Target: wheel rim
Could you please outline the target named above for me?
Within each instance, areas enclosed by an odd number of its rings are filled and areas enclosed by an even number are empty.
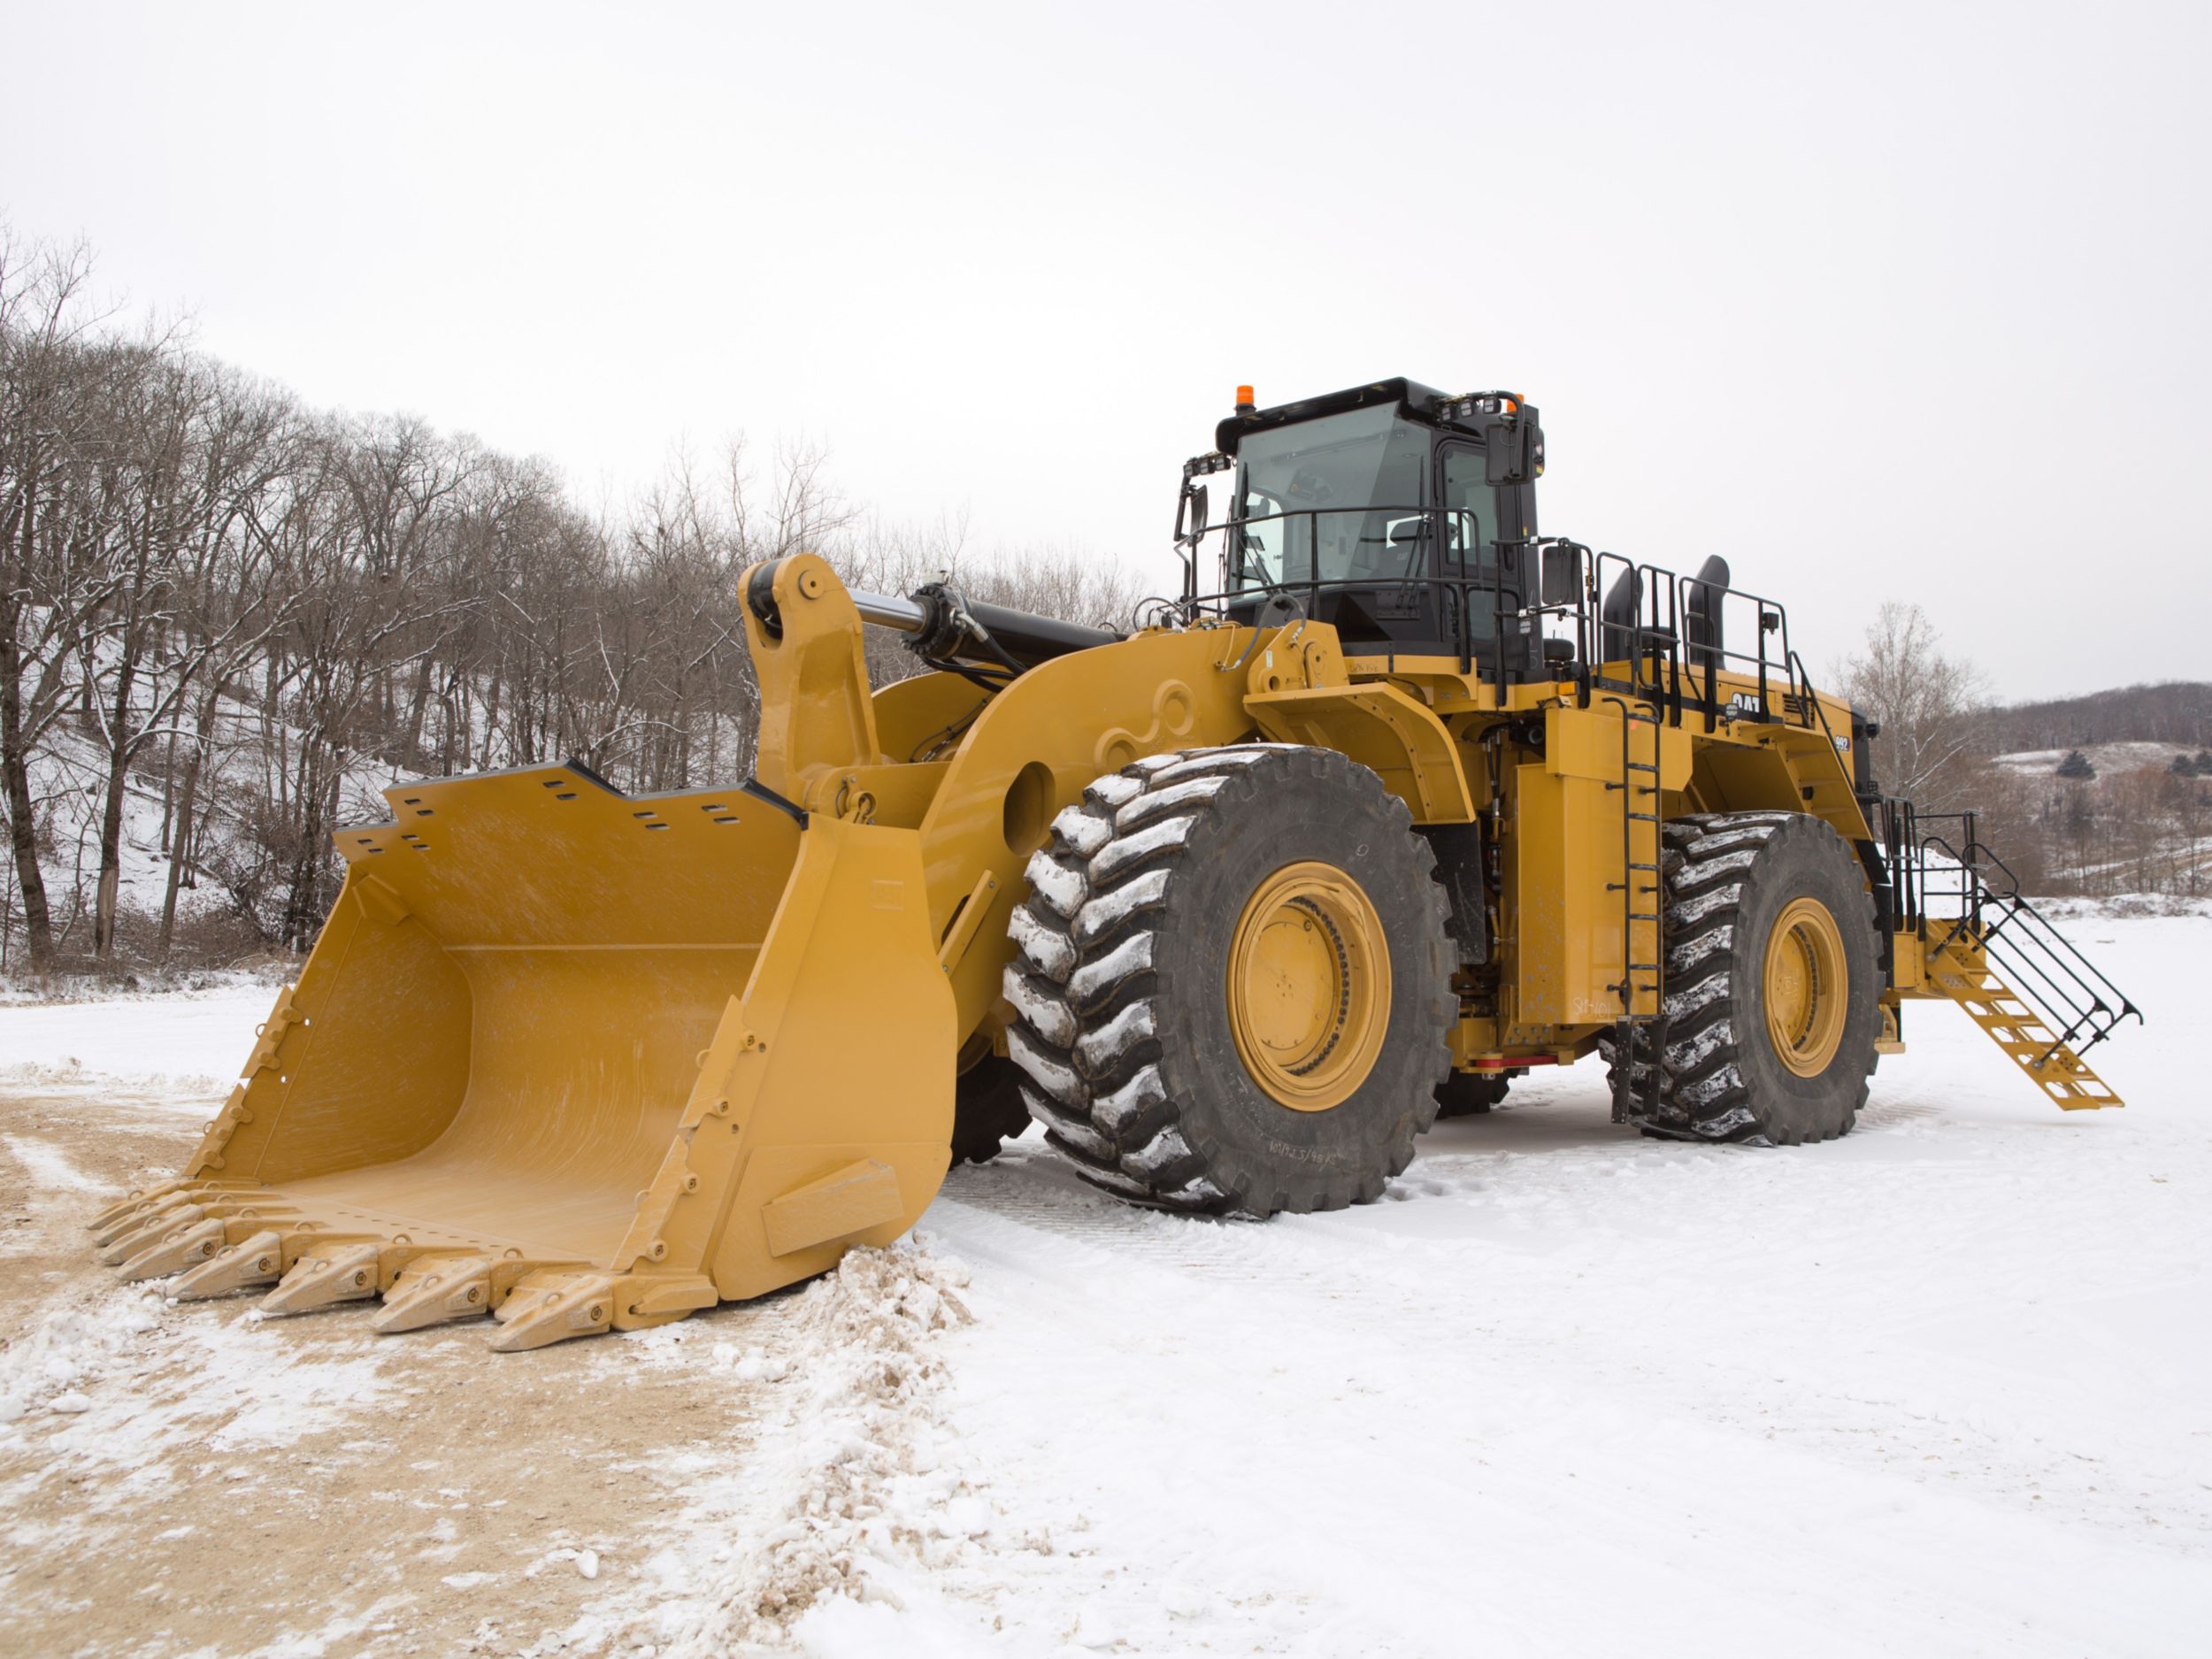
[[[1841,933],[1830,910],[1816,900],[1801,897],[1784,909],[1769,936],[1763,977],[1767,1029],[1775,1052],[1792,1071],[1805,1078],[1816,1077],[1827,1068],[1840,1045],[1847,1007],[1848,979]]]
[[[1376,910],[1356,881],[1333,864],[1305,861],[1269,876],[1245,905],[1233,937],[1227,967],[1227,998],[1233,1040],[1248,1074],[1279,1103],[1301,1111],[1323,1111],[1342,1103],[1364,1082],[1382,1047],[1391,1002],[1388,947]]]

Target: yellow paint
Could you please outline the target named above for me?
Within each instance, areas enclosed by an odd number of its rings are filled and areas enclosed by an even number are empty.
[[[1817,1078],[1826,1070],[1839,1047],[1846,1023],[1849,992],[1848,971],[1840,932],[1832,913],[1816,899],[1800,896],[1783,908],[1770,933],[1763,956],[1763,996],[1770,1043],[1786,1067],[1801,1077]]]
[[[854,1236],[871,1229],[900,1221],[904,1210],[895,1171],[888,1164],[872,1158],[857,1160],[818,1179],[787,1192],[765,1205],[762,1217],[771,1248],[778,1257]]]
[[[1358,883],[1340,868],[1318,862],[1301,862],[1279,870],[1263,882],[1244,907],[1232,937],[1224,972],[1233,1039],[1249,1074],[1272,1098],[1294,1110],[1319,1112],[1343,1103],[1366,1079],[1381,1049],[1391,1008],[1390,949],[1374,906]]]
[[[1463,823],[1473,818],[1473,808],[1452,735],[1436,714],[1400,687],[1385,682],[1355,686],[1280,688],[1250,694],[1245,703],[1253,719],[1274,741],[1308,743],[1336,749],[1379,773],[1386,788],[1404,801],[1418,823]]]
[[[2125,1103],[2047,1023],[1997,976],[1972,933],[1962,926],[1931,921],[1932,938],[1907,932],[1893,936],[1903,980],[1909,956],[1913,989],[1902,995],[1914,999],[1945,998],[1959,1005],[2052,1103],[2068,1110],[2122,1107]]]

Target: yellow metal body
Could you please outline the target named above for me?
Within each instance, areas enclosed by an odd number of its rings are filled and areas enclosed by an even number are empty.
[[[1288,865],[1265,879],[1245,906],[1231,939],[1225,973],[1230,1030],[1246,1069],[1272,1099],[1294,1110],[1324,1111],[1340,1104],[1363,1083],[1383,1046],[1389,1015],[1391,982],[1387,939],[1372,902],[1356,880],[1340,868],[1316,861]]]
[[[1786,906],[1769,933],[1763,961],[1763,997],[1770,1044],[1785,1066],[1801,1077],[1817,1078],[1832,1061],[1842,1040],[1847,1010],[1847,972],[1841,931],[1832,913],[1816,899],[1801,897]]]
[[[945,1173],[956,1064],[1002,1040],[1008,918],[1054,817],[1096,778],[1148,754],[1262,738],[1333,747],[1373,770],[1422,824],[1488,823],[1503,856],[1494,963],[1465,978],[1453,1055],[1463,1068],[1574,1058],[1623,1014],[1655,1010],[1654,891],[1658,815],[1770,807],[1819,813],[1855,842],[1869,833],[1851,790],[1840,704],[1805,725],[1664,724],[1649,705],[1613,695],[1580,706],[1571,683],[1493,687],[1448,659],[1348,657],[1325,625],[1156,630],[1042,664],[994,695],[942,672],[869,690],[858,612],[826,562],[803,555],[774,566],[775,632],[744,608],[763,699],[756,779],[783,804],[737,787],[624,798],[572,767],[545,766],[389,790],[394,822],[342,832],[347,882],[298,982],[280,995],[236,1087],[180,1179],[133,1196],[95,1224],[105,1255],[136,1277],[181,1271],[188,1296],[271,1285],[273,1311],[383,1296],[383,1329],[493,1312],[503,1348],[656,1323],[819,1273],[853,1244],[889,1241],[915,1222]],[[1246,1026],[1310,1109],[1333,1086],[1285,1010],[1262,1006],[1278,905],[1254,925]],[[1281,898],[1360,932],[1323,874]],[[1927,966],[1926,983],[1958,995],[1976,970],[1955,953]],[[1373,977],[1341,987],[1344,1013],[1388,1005]]]

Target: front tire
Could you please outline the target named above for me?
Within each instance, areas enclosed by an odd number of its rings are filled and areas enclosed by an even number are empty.
[[[1156,756],[1098,780],[1054,822],[1051,841],[1029,864],[1030,893],[1010,924],[1017,951],[1004,989],[1019,1017],[1008,1033],[1030,1110],[1082,1178],[1132,1201],[1179,1211],[1253,1216],[1335,1209],[1378,1199],[1432,1120],[1456,1008],[1443,895],[1427,845],[1373,772],[1325,749],[1248,745]]]

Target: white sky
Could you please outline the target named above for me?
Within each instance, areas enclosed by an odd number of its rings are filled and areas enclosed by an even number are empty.
[[[896,522],[964,515],[978,545],[1048,541],[1172,575],[1167,541],[1179,472],[1246,380],[1270,403],[1401,373],[1450,389],[1516,386],[1540,404],[1550,444],[1542,528],[1685,569],[1718,550],[1744,586],[1780,598],[1816,670],[1850,646],[1881,599],[1915,597],[2010,698],[2212,672],[2208,517],[2212,8],[2193,4],[1070,6],[202,6],[0,0],[0,211],[28,234],[90,238],[108,290],[196,319],[198,343],[332,406],[403,410],[561,465],[588,501],[646,482],[679,443],[804,436],[826,444],[843,492]]]

